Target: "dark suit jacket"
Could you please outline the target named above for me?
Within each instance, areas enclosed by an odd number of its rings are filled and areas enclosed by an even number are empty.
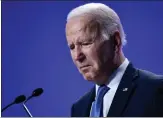
[[[134,68],[130,62],[123,76],[116,93],[114,97],[108,114],[107,117],[138,117],[163,116],[163,76],[157,75],[147,71]],[[89,117],[91,107],[93,100],[94,102],[95,94],[95,85],[91,90],[91,91],[86,94],[82,97],[77,102],[72,105],[71,112],[71,116],[74,117]],[[123,91],[123,88],[128,88],[128,91]]]

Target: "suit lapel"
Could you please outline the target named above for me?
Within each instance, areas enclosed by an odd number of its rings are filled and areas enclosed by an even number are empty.
[[[122,113],[124,109],[127,104],[127,102],[129,99],[129,97],[134,89],[135,89],[136,85],[134,80],[135,80],[138,75],[137,70],[134,68],[133,67],[131,63],[130,63],[126,69],[126,70],[123,76],[118,88],[113,100],[108,114],[107,117],[111,117],[112,116],[116,117],[121,116]]]

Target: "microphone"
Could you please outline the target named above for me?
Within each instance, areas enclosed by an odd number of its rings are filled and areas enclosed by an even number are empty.
[[[29,117],[33,117],[29,110],[25,104],[25,103],[31,99],[31,98],[39,96],[43,93],[43,89],[42,88],[39,88],[35,89],[32,93],[32,95],[27,98],[23,103],[23,107],[26,112],[27,113]]]
[[[13,102],[9,104],[1,110],[1,112],[5,111],[7,108],[15,104],[18,104],[26,100],[26,97],[23,95],[19,95],[21,96],[16,97],[14,101]]]
[[[24,103],[25,103],[29,100],[34,97],[36,97],[42,94],[43,93],[43,89],[42,88],[39,88],[35,89],[32,93],[32,95],[27,98]]]

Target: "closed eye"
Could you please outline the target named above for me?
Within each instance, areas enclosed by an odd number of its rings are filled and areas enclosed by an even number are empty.
[[[93,43],[91,43],[82,43],[82,45],[89,45]]]

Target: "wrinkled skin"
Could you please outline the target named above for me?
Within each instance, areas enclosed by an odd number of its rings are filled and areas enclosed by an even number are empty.
[[[116,51],[115,40],[110,39],[108,40],[103,40],[101,35],[100,26],[99,24],[90,17],[88,16],[79,16],[81,17],[76,17],[72,18],[67,22],[66,27],[66,36],[72,59],[79,71],[87,81],[92,81],[98,84],[102,84],[106,82],[108,78],[108,77],[116,67],[116,59],[117,55]]]

